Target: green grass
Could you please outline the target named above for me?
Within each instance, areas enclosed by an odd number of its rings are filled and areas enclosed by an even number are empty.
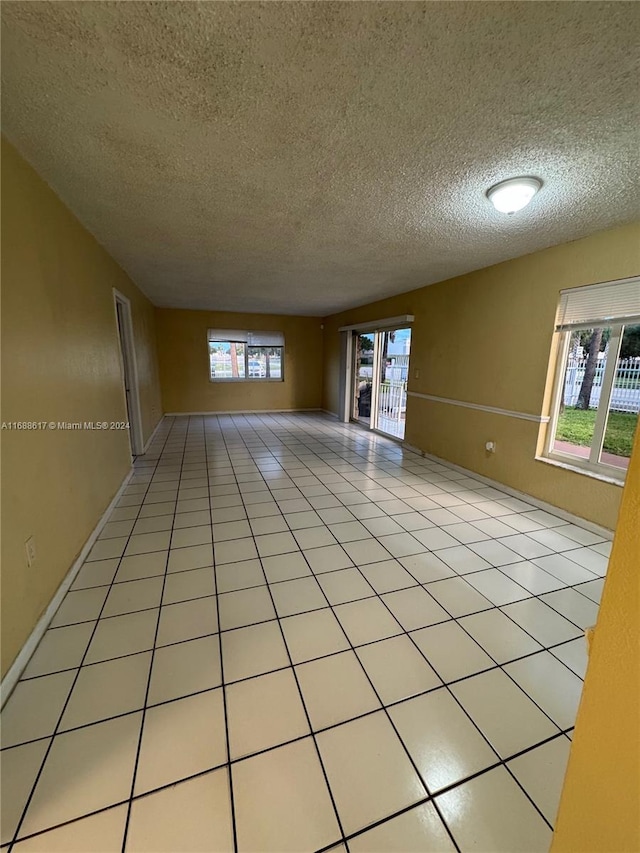
[[[559,417],[556,433],[556,439],[583,446],[589,446],[592,439],[596,415],[596,410],[583,410],[567,407]],[[630,457],[638,415],[630,413],[610,412],[603,445],[603,451],[621,456]]]

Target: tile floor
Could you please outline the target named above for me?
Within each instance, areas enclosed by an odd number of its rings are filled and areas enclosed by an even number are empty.
[[[369,851],[546,851],[549,845],[586,663],[583,629],[595,622],[611,542],[452,468],[423,458],[385,439],[319,415],[166,418],[42,640],[2,714],[2,845],[21,853],[69,851]]]

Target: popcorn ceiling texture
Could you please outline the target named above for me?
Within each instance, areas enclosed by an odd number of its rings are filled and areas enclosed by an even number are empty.
[[[418,287],[638,218],[638,79],[634,64],[640,17],[635,3],[372,3],[2,2],[3,127],[6,134],[87,227],[157,305],[187,308],[322,315]],[[530,173],[541,177],[546,185],[526,210],[511,218],[495,212],[483,194],[490,185],[507,177]]]

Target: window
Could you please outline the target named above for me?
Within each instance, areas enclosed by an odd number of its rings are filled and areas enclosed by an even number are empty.
[[[255,380],[284,381],[284,335],[279,332],[248,331],[224,329],[209,329],[208,334],[210,381],[232,381]]]
[[[640,277],[603,284],[562,291],[556,323],[556,332],[560,335],[558,364],[546,453],[549,457],[622,480],[627,469],[640,409]]]

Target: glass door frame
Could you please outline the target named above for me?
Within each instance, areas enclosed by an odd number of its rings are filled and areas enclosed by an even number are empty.
[[[383,345],[384,335],[390,332],[399,331],[403,329],[411,329],[410,321],[402,323],[390,325],[385,324],[375,328],[363,329],[352,329],[349,344],[351,349],[350,368],[347,372],[347,386],[349,390],[349,421],[360,425],[387,437],[397,440],[402,440],[398,436],[380,429],[379,424],[379,398],[381,385]],[[371,400],[369,422],[357,415],[359,370],[357,338],[366,335],[373,335],[373,354]],[[409,374],[407,368],[407,380]]]

